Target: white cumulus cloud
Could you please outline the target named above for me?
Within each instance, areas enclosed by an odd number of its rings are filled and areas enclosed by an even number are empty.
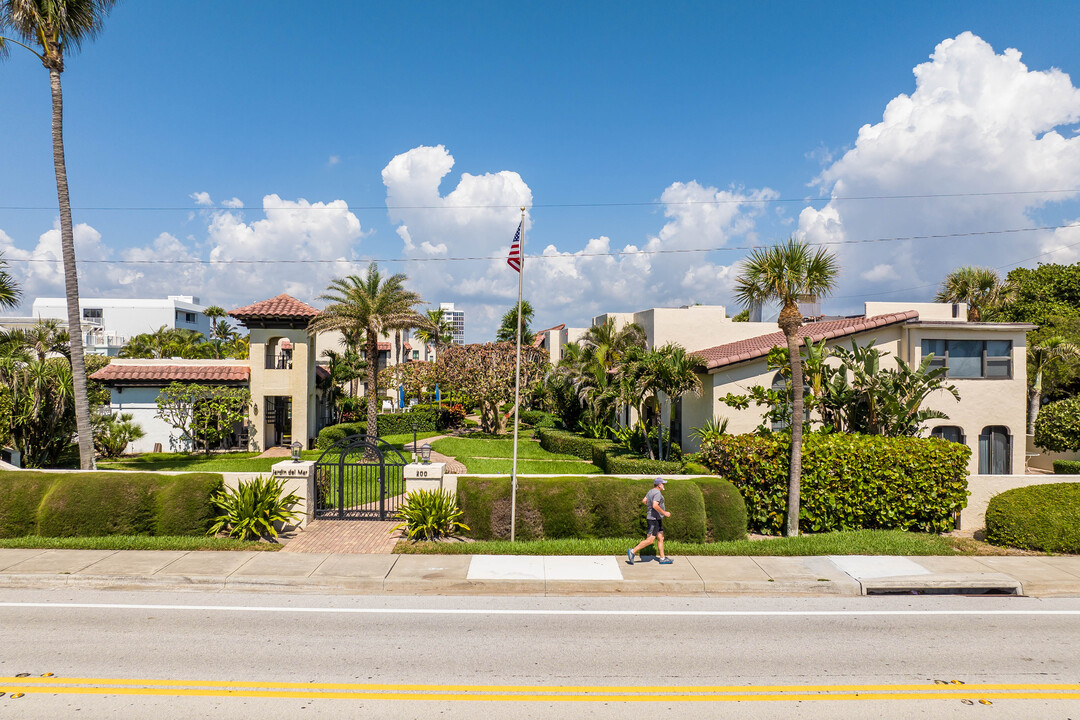
[[[863,241],[887,238],[1017,229],[1046,224],[1034,220],[1033,212],[1071,198],[1072,194],[991,194],[1080,188],[1080,140],[1065,128],[1080,120],[1080,92],[1060,69],[1030,70],[1014,48],[998,54],[981,38],[969,32],[939,43],[927,62],[914,67],[915,91],[899,95],[887,104],[880,122],[860,128],[853,147],[824,169],[815,182],[831,197],[825,207],[804,209],[799,218],[799,234],[814,242]],[[1003,265],[1035,254],[1052,241],[1045,231],[836,246],[843,268],[839,294],[873,297],[902,288],[890,299],[926,298],[933,290],[908,291],[917,286],[937,283],[946,272],[958,265]],[[849,198],[899,195],[940,197],[884,200],[843,200]],[[1064,260],[1061,254],[1046,259],[1053,262]]]

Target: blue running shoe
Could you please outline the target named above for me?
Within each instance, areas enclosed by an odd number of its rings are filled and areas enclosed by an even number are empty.
[[[631,565],[635,564],[634,563],[634,551],[633,549],[629,549],[627,550],[628,562]]]
[[[661,558],[657,560],[658,564],[672,564],[674,559],[666,557],[665,558]]]

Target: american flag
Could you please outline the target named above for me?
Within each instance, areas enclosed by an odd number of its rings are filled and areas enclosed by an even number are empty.
[[[523,228],[523,224],[524,220],[522,220],[515,234],[507,261],[507,264],[516,271],[520,273],[523,260],[523,256],[521,252],[521,236]]]

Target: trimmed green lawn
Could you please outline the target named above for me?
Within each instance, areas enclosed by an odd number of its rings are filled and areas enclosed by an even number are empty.
[[[434,451],[454,457],[465,465],[470,473],[491,474],[508,474],[512,471],[513,437],[501,436],[495,437],[484,435],[447,438],[435,441],[432,445]],[[552,453],[543,449],[532,438],[532,430],[520,432],[518,447],[518,473],[523,474],[593,474],[601,472],[596,466],[573,455]]]
[[[697,556],[812,556],[835,555],[943,555],[1000,554],[989,549],[984,553],[980,544],[968,540],[928,534],[899,531],[861,530],[798,536],[794,538],[782,538],[697,544],[672,541],[665,543],[666,554]],[[635,546],[642,538],[562,539],[512,542],[506,541],[455,542],[436,543],[399,541],[394,552],[402,554],[483,554],[506,555],[609,555],[625,557],[627,549]],[[643,555],[654,554],[654,546],[643,551]]]
[[[207,453],[149,453],[120,458],[114,461],[103,461],[98,463],[99,469],[114,470],[168,471],[177,472],[270,472],[273,465],[287,458],[256,458],[259,453],[249,452]],[[403,450],[404,443],[412,443],[413,435],[409,434],[386,435],[382,439],[402,452],[407,462],[411,458]],[[323,450],[306,450],[301,453],[302,460],[316,460],[323,454]],[[436,432],[417,433],[418,440],[441,434]]]
[[[68,537],[62,538],[31,536],[0,539],[0,548],[59,549],[112,550],[230,551],[278,551],[283,546],[275,543],[243,541],[230,538],[178,536],[131,536],[115,535],[100,537]]]

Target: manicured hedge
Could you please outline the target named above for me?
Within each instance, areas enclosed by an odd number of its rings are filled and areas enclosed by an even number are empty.
[[[608,440],[588,438],[565,430],[538,428],[534,435],[538,438],[543,449],[556,453],[571,454],[590,461],[606,473],[614,474],[663,475],[681,474],[682,465],[681,461],[664,461],[652,460],[631,452],[621,445]]]
[[[1057,553],[1080,553],[1080,483],[1055,483],[1011,489],[991,498],[986,513],[986,539],[990,544]]]
[[[535,428],[554,428],[556,424],[556,418],[550,414],[542,411],[534,410],[524,411],[519,413],[519,419],[522,423],[527,424]]]
[[[643,536],[646,528],[645,511],[642,499],[653,484],[649,480],[587,476],[550,478],[518,478],[516,538],[522,539],[630,537]],[[745,507],[737,490],[728,482],[715,478],[681,478],[669,482],[665,489],[665,505],[673,516],[664,520],[665,538],[693,542],[744,539],[746,534]],[[458,479],[457,498],[463,513],[462,521],[471,529],[466,535],[480,540],[509,539],[510,528],[511,488],[510,478],[478,478],[466,476]]]
[[[221,474],[201,473],[166,475],[151,473],[111,473],[107,472],[63,473],[13,471],[0,473],[0,537],[21,537],[31,535],[46,537],[94,537],[112,535],[205,535],[216,513],[210,498],[224,485]]]
[[[1053,465],[1055,474],[1080,474],[1080,461],[1060,460],[1054,460]]]
[[[813,532],[862,529],[892,529],[944,532],[953,529],[954,517],[967,503],[967,466],[970,450],[966,445],[935,439],[834,434],[808,434],[803,441],[800,514],[800,529]],[[745,499],[751,531],[778,535],[783,529],[786,515],[790,449],[790,436],[778,435],[728,435],[706,444],[699,455],[700,462],[718,475],[734,483]]]
[[[419,432],[441,431],[448,426],[450,412],[446,409],[424,407],[401,413],[380,413],[377,417],[378,432],[380,436],[412,433],[414,420]],[[332,425],[320,430],[316,443],[317,449],[325,449],[347,436],[366,433],[366,419],[355,422]]]

